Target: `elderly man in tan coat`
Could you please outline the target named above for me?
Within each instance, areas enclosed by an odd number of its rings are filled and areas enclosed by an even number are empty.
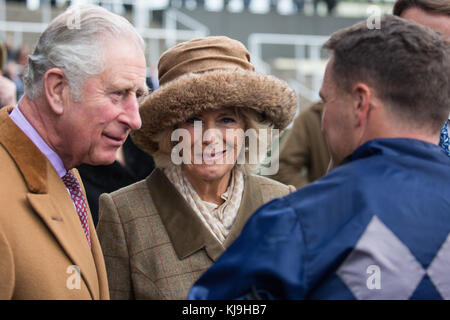
[[[41,36],[33,54],[29,58],[29,69],[25,79],[25,94],[16,107],[4,107],[0,113],[0,182],[1,205],[0,221],[0,299],[109,299],[109,294],[104,259],[77,171],[73,168],[82,163],[97,165],[113,163],[117,149],[123,144],[131,130],[141,126],[137,99],[145,90],[145,62],[142,39],[127,20],[96,6],[80,6],[71,8],[55,18]]]

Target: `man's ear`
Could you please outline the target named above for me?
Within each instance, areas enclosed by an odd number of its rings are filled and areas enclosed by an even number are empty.
[[[45,95],[49,105],[53,112],[59,115],[63,113],[64,109],[65,95],[67,89],[67,83],[64,71],[58,68],[53,68],[44,73],[43,84]]]
[[[353,87],[352,93],[354,100],[354,108],[355,124],[359,127],[366,123],[370,112],[372,107],[372,103],[373,93],[370,87],[363,83],[356,83]]]

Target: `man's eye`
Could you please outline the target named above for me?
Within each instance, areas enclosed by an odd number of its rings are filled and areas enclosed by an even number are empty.
[[[122,97],[124,93],[122,92],[124,91],[114,91],[116,92],[112,92],[112,95],[116,97]]]

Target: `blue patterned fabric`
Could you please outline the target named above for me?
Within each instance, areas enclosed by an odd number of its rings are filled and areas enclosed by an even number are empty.
[[[447,121],[443,127],[441,131],[440,142],[440,146],[442,147],[449,157],[450,157],[450,149],[449,132],[448,127],[449,121]]]
[[[450,258],[450,207],[448,183],[450,179],[450,160],[437,145],[413,139],[377,139],[368,142],[360,147],[349,157],[347,162],[315,182],[285,197],[276,199],[266,204],[254,213],[237,239],[206,273],[195,283],[189,294],[188,299],[270,299],[450,299],[450,276],[448,270]]]

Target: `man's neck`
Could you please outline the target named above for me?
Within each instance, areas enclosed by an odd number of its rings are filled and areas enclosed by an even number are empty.
[[[55,129],[54,121],[51,119],[52,115],[49,110],[51,108],[46,108],[47,104],[46,100],[40,97],[34,100],[29,99],[26,95],[20,100],[18,105],[19,109],[27,120],[33,127],[44,141],[62,160],[66,169],[69,170],[77,166],[73,162],[71,158],[66,156],[60,152],[62,143],[62,138]]]
[[[26,98],[19,101],[19,107],[13,110],[10,115],[11,118],[16,124],[28,137],[47,158],[53,166],[60,176],[65,174],[66,170],[68,170],[64,164],[61,158],[56,151],[48,142],[49,140],[43,139],[47,136],[48,130],[42,130],[38,131],[39,128],[46,127],[38,124],[42,123],[39,118],[36,118],[35,112],[30,112],[37,107],[34,103],[30,103],[29,99]]]
[[[18,104],[18,108],[26,119],[33,127],[38,133],[41,137],[53,150],[50,139],[49,140],[48,126],[46,126],[45,115],[43,110],[39,110],[36,102],[30,99],[26,95],[21,98]]]
[[[429,127],[421,126],[414,126],[414,123],[405,119],[400,118],[396,115],[390,112],[379,110],[379,112],[373,112],[371,115],[371,121],[368,122],[359,142],[358,146],[359,146],[370,140],[381,138],[406,138],[419,140],[438,145],[440,136],[440,130],[433,133]]]

